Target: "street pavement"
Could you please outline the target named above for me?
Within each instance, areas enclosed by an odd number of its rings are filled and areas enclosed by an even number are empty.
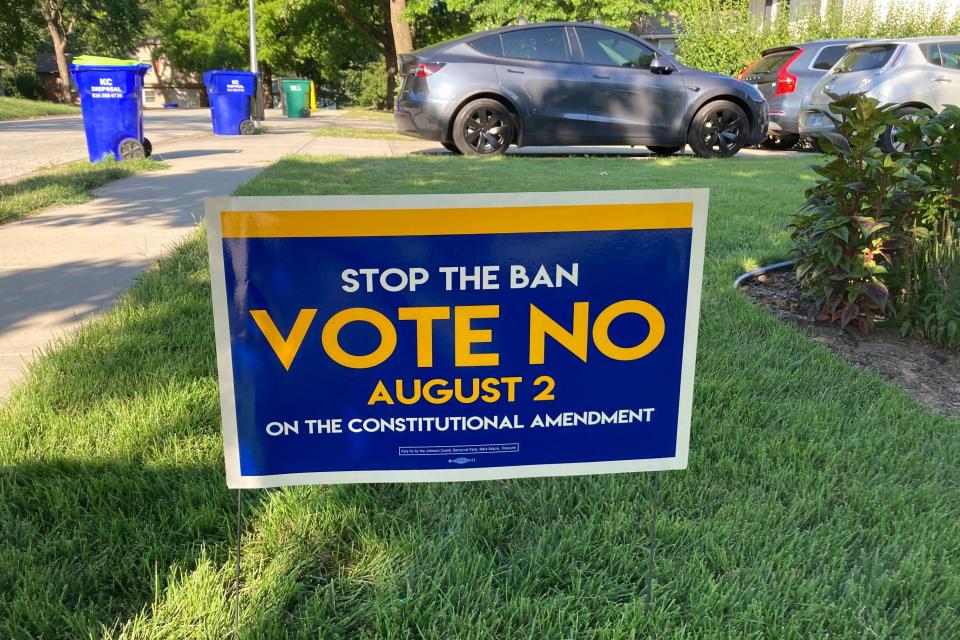
[[[87,153],[82,118],[78,115],[24,120],[0,121],[0,182],[25,175],[44,168],[68,162],[87,158]],[[178,138],[208,134],[211,128],[210,113],[208,109],[172,110],[146,110],[144,116],[144,134],[156,148]]]

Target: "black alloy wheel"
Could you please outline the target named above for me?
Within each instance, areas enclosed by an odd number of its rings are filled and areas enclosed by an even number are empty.
[[[126,138],[121,140],[118,146],[118,154],[122,160],[142,159],[146,157],[144,145],[140,141],[133,138]]]
[[[709,158],[723,158],[733,156],[745,145],[750,128],[746,115],[738,105],[728,101],[719,100],[708,104],[697,113],[690,128],[688,142],[696,155]]]
[[[256,131],[256,126],[252,120],[247,119],[240,122],[239,127],[239,131],[241,135],[253,135]]]
[[[760,144],[765,148],[771,150],[789,150],[795,147],[800,140],[800,136],[796,134],[771,134]]]
[[[461,151],[454,143],[450,142],[441,142],[441,145],[448,151],[453,154],[457,155],[461,155]]]
[[[458,114],[454,122],[453,135],[455,145],[464,155],[496,155],[505,153],[512,141],[514,129],[513,116],[502,103],[489,99],[478,99],[467,104]]]
[[[647,145],[646,148],[654,154],[658,156],[664,156],[664,157],[673,155],[680,151],[683,147],[675,146],[655,146]]]

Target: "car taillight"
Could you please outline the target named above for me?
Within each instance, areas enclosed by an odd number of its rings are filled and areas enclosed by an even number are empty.
[[[737,76],[738,80],[744,80],[748,73],[753,67],[756,63],[756,61],[755,61],[749,65]]]
[[[427,77],[436,73],[445,66],[443,63],[435,64],[420,64],[415,67],[414,72],[415,77]]]
[[[797,88],[797,77],[789,72],[789,67],[799,56],[803,54],[803,50],[798,49],[782,67],[777,71],[777,82],[775,95],[780,95],[789,94],[795,92]]]

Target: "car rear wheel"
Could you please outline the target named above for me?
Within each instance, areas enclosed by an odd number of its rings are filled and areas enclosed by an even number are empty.
[[[734,156],[746,143],[750,127],[746,116],[742,109],[734,103],[722,99],[708,104],[695,115],[689,131],[688,143],[697,156],[709,158]]]
[[[461,151],[454,143],[448,142],[441,142],[441,145],[447,150],[453,154],[457,155],[461,155]]]
[[[788,150],[793,148],[800,140],[800,136],[795,134],[771,134],[760,144],[765,148],[771,150]]]
[[[647,149],[657,156],[669,156],[673,155],[682,149],[682,147],[676,146],[653,146],[647,145]]]
[[[879,136],[879,145],[885,152],[890,153],[897,151],[904,151],[906,147],[905,143],[897,140],[897,136],[900,132],[900,127],[893,126],[888,128]],[[912,107],[903,107],[895,112],[896,117],[902,120],[909,119],[919,112],[919,109]]]
[[[459,151],[466,155],[497,155],[505,153],[512,141],[514,129],[513,116],[502,103],[491,99],[479,99],[471,102],[461,109],[454,122],[453,131],[453,140]]]

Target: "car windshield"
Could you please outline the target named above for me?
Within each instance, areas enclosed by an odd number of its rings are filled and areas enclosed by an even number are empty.
[[[772,73],[777,71],[796,53],[796,49],[769,53],[756,62],[749,70],[749,74],[755,74]]]
[[[844,73],[879,69],[887,64],[896,48],[896,45],[883,45],[879,46],[860,47],[849,50],[840,60],[832,70],[836,73]]]

